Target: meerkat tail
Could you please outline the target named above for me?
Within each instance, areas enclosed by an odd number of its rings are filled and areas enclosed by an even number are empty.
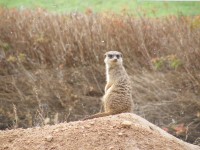
[[[86,120],[96,118],[107,116],[112,115],[112,113],[108,112],[101,112],[103,113],[98,113],[88,117],[87,117],[82,120]]]

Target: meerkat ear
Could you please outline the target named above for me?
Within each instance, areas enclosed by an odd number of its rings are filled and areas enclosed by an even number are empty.
[[[107,53],[105,53],[104,55],[106,58],[107,54]]]
[[[120,53],[120,56],[123,57],[122,53]]]

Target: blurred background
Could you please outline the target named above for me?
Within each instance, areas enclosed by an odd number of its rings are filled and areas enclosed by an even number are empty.
[[[134,112],[144,118],[160,127],[164,130],[185,141],[195,144],[200,145],[200,2],[186,2],[131,0],[83,0],[0,0],[0,130],[19,128],[25,128],[80,120],[86,116],[99,112],[101,105],[101,98],[104,93],[105,79],[104,52],[111,50],[117,50],[123,53],[125,67],[132,80],[134,107]]]

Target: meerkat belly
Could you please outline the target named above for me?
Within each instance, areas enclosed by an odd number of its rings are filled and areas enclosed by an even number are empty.
[[[129,87],[118,84],[117,84],[115,85],[114,85],[108,90],[104,96],[104,106],[106,111],[110,111],[118,113],[125,112],[131,112],[132,108],[132,102],[131,89]]]

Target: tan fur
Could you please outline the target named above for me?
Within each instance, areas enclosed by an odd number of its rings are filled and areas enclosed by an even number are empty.
[[[105,87],[105,93],[102,99],[105,112],[99,113],[96,114],[86,118],[84,120],[101,117],[111,115],[128,112],[132,112],[133,110],[133,104],[131,90],[131,85],[129,77],[123,65],[122,55],[120,52],[114,51],[110,51],[105,54],[106,57],[104,61],[106,65],[106,77],[107,83]],[[112,56],[120,55],[120,58],[115,57],[111,58],[107,57],[110,55],[114,55]]]

